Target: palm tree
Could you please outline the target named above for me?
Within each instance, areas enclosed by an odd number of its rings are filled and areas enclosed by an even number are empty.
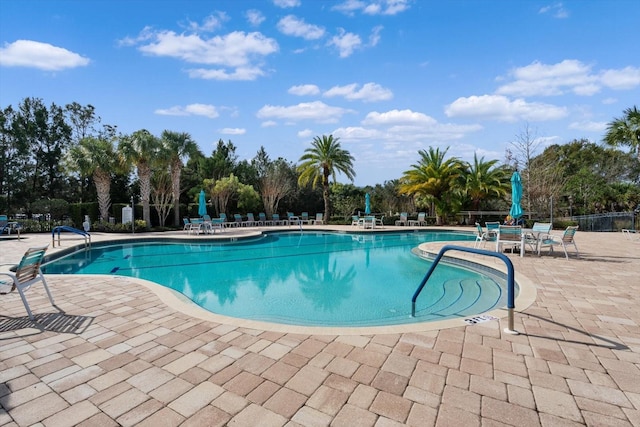
[[[456,202],[463,191],[460,181],[464,171],[464,165],[459,159],[455,158],[444,159],[449,147],[442,152],[437,148],[430,147],[428,151],[422,150],[418,152],[420,159],[417,164],[412,165],[412,169],[405,171],[398,188],[402,193],[418,196],[426,196],[435,205],[436,221],[438,225],[442,224],[442,215],[447,213]]]
[[[302,163],[298,165],[297,169],[299,174],[298,182],[302,187],[311,182],[314,189],[319,181],[323,187],[324,209],[324,214],[327,221],[330,219],[331,210],[330,197],[330,176],[335,182],[337,172],[343,173],[346,177],[352,181],[355,177],[355,172],[353,168],[354,157],[347,151],[341,148],[339,138],[335,138],[331,135],[328,136],[324,135],[321,137],[315,137],[310,148],[307,148],[299,160]]]
[[[117,169],[118,164],[114,145],[111,139],[91,137],[85,137],[80,140],[78,144],[74,146],[69,150],[67,159],[69,168],[76,170],[83,176],[92,176],[96,189],[99,208],[101,219],[105,221],[109,218],[109,211],[111,204],[110,194],[111,180],[111,173]]]
[[[152,164],[155,159],[160,147],[160,143],[158,139],[147,130],[142,129],[129,136],[122,136],[118,149],[121,155],[121,161],[125,164],[132,164],[136,166],[140,185],[140,195],[143,208],[143,218],[146,223],[147,228],[151,226],[150,211],[151,178],[152,170]]]
[[[171,177],[171,181],[172,195],[174,207],[174,225],[178,226],[180,222],[179,202],[181,190],[180,185],[182,169],[184,165],[182,159],[185,157],[199,153],[198,147],[189,134],[185,132],[181,133],[165,130],[161,135],[161,142],[164,150],[168,153],[169,159],[169,166]]]
[[[607,144],[612,146],[627,145],[631,146],[631,150],[636,152],[638,160],[640,160],[640,112],[636,106],[629,108],[624,111],[625,117],[615,119],[608,124],[604,140]]]
[[[498,163],[498,160],[485,161],[483,157],[479,159],[475,153],[473,164],[468,164],[466,168],[464,179],[465,179],[465,189],[467,194],[471,199],[473,210],[479,210],[481,201],[491,196],[498,197],[503,197],[507,195],[510,187],[506,168],[497,168],[493,167]]]

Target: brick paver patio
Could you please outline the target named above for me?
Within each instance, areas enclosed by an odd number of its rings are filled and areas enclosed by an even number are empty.
[[[515,326],[520,335],[505,334],[506,318],[468,326],[462,321],[440,330],[425,326],[409,332],[326,334],[247,327],[240,321],[218,319],[184,308],[187,304],[134,279],[118,277],[48,276],[48,282],[63,315],[50,305],[39,285],[26,294],[38,323],[30,322],[17,293],[0,296],[0,425],[5,426],[131,426],[400,426],[561,426],[584,425],[640,426],[640,241],[626,240],[621,233],[578,233],[576,240],[581,252],[580,259],[565,260],[563,255],[521,257],[509,254],[519,276],[538,291],[529,307],[516,307]],[[49,235],[27,235],[24,240],[0,240],[0,263],[17,262],[27,247],[49,242]],[[63,248],[79,242],[63,239]],[[113,237],[95,234],[94,241]]]

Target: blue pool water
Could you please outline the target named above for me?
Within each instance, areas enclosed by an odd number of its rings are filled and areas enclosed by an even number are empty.
[[[472,235],[452,232],[427,232],[360,234],[297,232],[272,234],[252,241],[222,242],[181,242],[135,243],[95,247],[89,251],[80,251],[46,265],[43,269],[47,274],[107,274],[142,278],[176,290],[211,312],[241,318],[289,324],[323,326],[374,326],[402,324],[471,316],[506,305],[505,281],[489,275],[441,263],[418,299],[415,319],[411,317],[411,297],[430,266],[429,262],[413,254],[410,250],[427,241],[474,240]]]

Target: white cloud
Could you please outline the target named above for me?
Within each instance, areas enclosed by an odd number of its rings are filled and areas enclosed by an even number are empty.
[[[288,93],[294,95],[302,96],[311,95],[316,95],[321,92],[317,85],[310,84],[306,84],[302,85],[293,86],[288,89]]]
[[[607,122],[580,121],[582,122],[573,122],[568,125],[568,128],[571,129],[590,132],[604,132],[607,127]]]
[[[317,122],[330,123],[338,121],[344,114],[351,113],[355,111],[337,107],[330,106],[320,101],[302,103],[291,106],[280,106],[266,105],[257,112],[257,117],[261,119],[279,119],[295,121],[304,120],[312,120]]]
[[[463,97],[459,98],[445,108],[445,114],[449,117],[466,117],[488,119],[511,122],[520,120],[539,121],[556,120],[567,116],[567,112],[566,108],[542,103],[531,103],[521,99],[510,100],[509,98],[499,95],[483,95],[477,96]]]
[[[280,32],[286,35],[292,36],[301,37],[307,40],[315,40],[323,37],[326,31],[322,27],[306,23],[303,19],[298,18],[293,15],[287,15],[278,22],[277,27]]]
[[[614,69],[604,70],[601,75],[601,81],[603,85],[612,89],[619,90],[631,89],[640,85],[640,68],[636,67],[628,66],[624,68],[617,70]]]
[[[253,80],[265,74],[261,67],[263,58],[279,50],[278,43],[273,39],[269,38],[258,32],[247,33],[240,31],[235,31],[222,36],[215,36],[207,39],[195,34],[177,34],[172,31],[154,31],[146,27],[137,39],[128,39],[121,42],[125,44],[140,45],[138,49],[145,54],[175,58],[190,63],[218,66],[220,68],[208,69],[194,69],[188,70],[189,76],[198,78],[226,80]]]
[[[362,42],[359,36],[353,33],[346,32],[343,28],[338,28],[339,34],[335,36],[333,36],[331,40],[328,44],[334,46],[338,49],[340,58],[344,58],[350,56],[354,51],[356,49],[361,47]]]
[[[503,95],[518,96],[556,96],[571,92],[580,96],[591,96],[601,91],[605,87],[615,90],[624,90],[640,86],[640,68],[631,66],[620,69],[609,69],[598,73],[594,73],[591,66],[576,60],[565,60],[555,64],[544,64],[536,61],[529,65],[511,70],[509,74],[514,80],[499,87],[496,92]]]
[[[262,69],[255,67],[239,67],[230,72],[224,69],[205,69],[201,68],[197,69],[189,69],[187,72],[190,78],[198,78],[211,80],[232,81],[251,81],[266,74]]]
[[[432,126],[438,123],[437,121],[431,117],[422,113],[412,111],[407,109],[401,110],[394,109],[383,113],[375,112],[369,112],[362,123],[366,125],[376,126],[381,125],[390,125],[409,124],[425,126]]]
[[[224,128],[219,130],[220,134],[231,135],[242,135],[246,133],[246,129],[240,128]]]
[[[217,118],[219,114],[215,106],[206,104],[195,103],[184,106],[174,106],[167,109],[159,109],[155,110],[155,114],[163,115],[178,116],[202,116],[210,118]]]
[[[251,9],[252,10],[248,10],[245,14],[247,21],[253,26],[259,26],[266,19],[265,17],[259,10]]]
[[[224,22],[228,21],[229,19],[228,15],[224,12],[218,11],[214,14],[210,15],[205,18],[201,24],[194,21],[189,21],[187,28],[191,31],[198,33],[205,32],[212,32],[220,28]]]
[[[379,42],[381,37],[380,34],[384,27],[380,25],[373,28],[369,37],[369,46],[376,46]]]
[[[354,12],[360,11],[365,14],[372,15],[395,15],[409,9],[412,0],[370,0],[366,1],[360,0],[347,0],[335,6],[331,9],[353,16]]]
[[[290,8],[300,6],[301,3],[300,0],[273,0],[274,5],[281,8]]]
[[[297,134],[298,137],[303,138],[309,138],[313,136],[314,134],[314,132],[310,129],[306,129],[299,131]]]
[[[569,13],[564,7],[563,3],[559,2],[554,4],[543,7],[539,10],[539,14],[545,14],[549,13],[555,18],[561,19],[568,18]]]
[[[350,100],[361,100],[368,102],[388,100],[394,97],[391,90],[385,88],[375,83],[370,83],[363,84],[362,88],[358,89],[358,85],[355,83],[343,86],[335,86],[324,92],[323,96],[330,97],[340,96]]]
[[[88,65],[90,61],[89,59],[66,49],[49,44],[30,40],[17,40],[12,43],[5,43],[4,47],[0,48],[0,66],[13,67],[22,67],[35,68],[50,71],[57,71],[69,68],[74,68]]]
[[[272,120],[268,120],[261,123],[261,127],[265,128],[277,126],[277,122]]]

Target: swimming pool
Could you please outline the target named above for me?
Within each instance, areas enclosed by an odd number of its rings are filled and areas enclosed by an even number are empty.
[[[119,275],[145,279],[178,291],[202,307],[214,313],[246,319],[296,325],[323,326],[369,326],[396,325],[471,316],[506,305],[505,280],[490,274],[441,263],[418,300],[416,318],[411,318],[411,296],[429,268],[429,262],[413,254],[410,250],[427,241],[467,241],[476,238],[470,234],[450,232],[424,232],[365,234],[321,232],[289,232],[268,234],[259,239],[232,242],[198,241],[149,242],[96,246],[90,251],[80,251],[47,264],[42,269],[47,274],[96,274]]]

